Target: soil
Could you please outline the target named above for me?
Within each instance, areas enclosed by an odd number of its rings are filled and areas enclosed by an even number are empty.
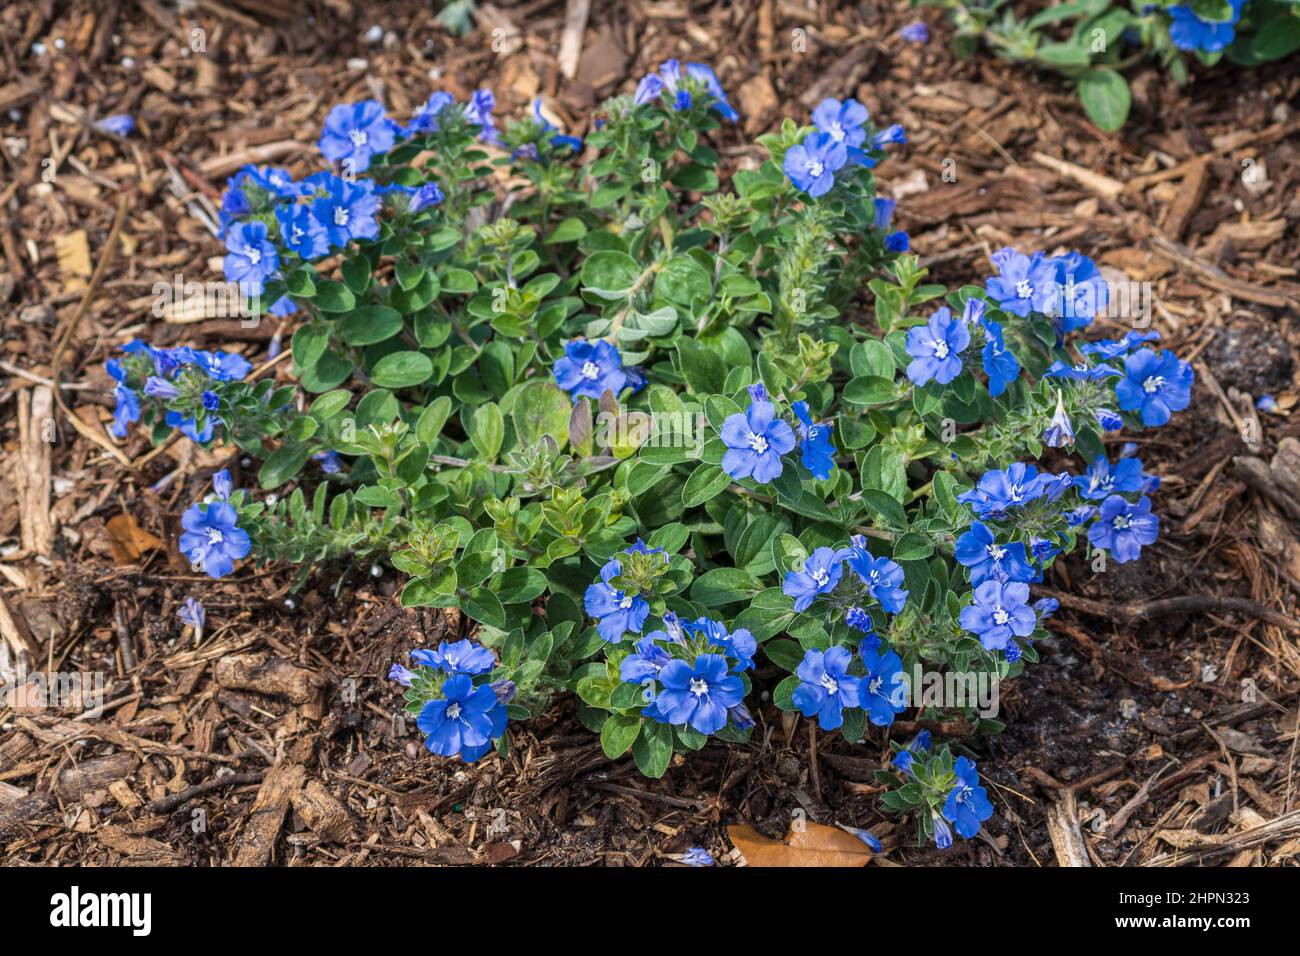
[[[697,844],[734,863],[727,826],[744,822],[779,837],[796,817],[871,829],[885,844],[876,865],[1293,865],[1300,850],[1298,750],[1300,527],[1280,446],[1296,442],[1300,133],[1296,60],[1250,74],[1224,64],[1181,89],[1145,67],[1134,74],[1135,114],[1120,135],[1096,131],[1059,79],[993,60],[955,61],[940,12],[903,3],[756,2],[703,6],[672,0],[592,5],[573,81],[557,65],[567,6],[559,0],[479,6],[473,33],[451,37],[427,3],[320,0],[305,17],[290,0],[204,2],[183,13],[155,0],[38,0],[0,9],[0,448],[0,664],[107,674],[105,715],[92,721],[7,696],[0,703],[0,847],[7,864],[656,865]],[[998,810],[979,838],[943,851],[917,845],[911,825],[881,812],[874,775],[889,748],[879,731],[856,747],[763,704],[749,746],[711,745],[649,782],[626,760],[609,761],[563,697],[544,716],[511,728],[509,754],[468,766],[429,757],[384,672],[411,649],[468,632],[457,613],[400,610],[392,571],[320,566],[297,592],[289,568],[247,569],[220,583],[192,574],[176,551],[179,515],[223,464],[252,484],[255,463],[177,443],[156,454],[139,434],[114,453],[102,427],[112,405],[103,361],[130,337],[236,349],[258,365],[294,325],[172,324],[151,313],[154,283],[176,275],[218,280],[221,245],[203,224],[230,173],[246,161],[282,163],[299,175],[316,168],[316,132],[332,104],[376,95],[403,117],[438,87],[459,96],[490,85],[506,115],[540,95],[581,135],[592,107],[672,56],[713,63],[743,118],[716,138],[731,167],[755,163],[752,137],[790,115],[803,122],[820,97],[856,95],[882,123],[902,122],[910,139],[877,172],[935,280],[954,286],[982,278],[993,249],[1079,249],[1128,281],[1150,284],[1161,343],[1196,363],[1194,405],[1166,428],[1135,437],[1148,470],[1160,475],[1161,540],[1136,564],[1096,572],[1079,556],[1058,564],[1045,587],[1063,600],[1039,663],[1001,689],[1003,734],[967,738]],[[123,199],[127,206],[117,243],[84,313],[78,310]],[[208,630],[198,645],[175,617],[186,596],[206,605]],[[92,121],[117,112],[135,115],[139,129],[124,140],[96,131]],[[1274,462],[1272,494],[1246,478],[1239,457]],[[923,46],[901,41],[898,28],[920,17],[935,37]],[[54,380],[81,428],[49,404]],[[1253,399],[1274,395],[1279,412],[1255,414]],[[755,686],[771,689],[780,675],[760,668]],[[922,725],[908,722],[891,729],[902,740]]]

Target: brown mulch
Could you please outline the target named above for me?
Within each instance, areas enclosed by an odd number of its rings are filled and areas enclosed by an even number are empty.
[[[105,714],[89,720],[0,689],[0,859],[11,864],[656,864],[698,843],[728,861],[727,824],[747,824],[779,837],[793,816],[872,829],[886,844],[881,862],[915,865],[1174,864],[1287,865],[1300,853],[1300,782],[1296,760],[1300,678],[1296,603],[1300,593],[1300,415],[1255,414],[1252,401],[1267,393],[1293,411],[1297,393],[1300,223],[1300,78],[1293,64],[1247,74],[1226,66],[1180,91],[1151,70],[1134,75],[1135,113],[1122,135],[1098,133],[1057,80],[986,59],[955,62],[939,14],[900,3],[754,2],[704,7],[676,0],[593,5],[571,81],[560,72],[565,0],[479,6],[479,29],[456,39],[435,22],[430,3],[202,1],[186,14],[156,0],[39,0],[0,11],[0,682],[18,668],[104,675]],[[627,759],[610,762],[562,698],[542,717],[510,728],[510,753],[469,767],[429,757],[384,672],[409,650],[466,629],[458,615],[400,610],[392,571],[321,566],[298,593],[287,569],[245,570],[220,584],[192,574],[176,551],[179,515],[223,463],[252,484],[255,463],[180,442],[154,453],[139,433],[117,448],[102,429],[112,407],[103,361],[130,337],[235,349],[261,365],[274,336],[287,343],[294,320],[246,329],[227,319],[186,324],[153,314],[155,282],[219,279],[221,246],[205,225],[228,174],[248,160],[313,170],[320,121],[333,103],[376,95],[403,117],[438,87],[462,97],[482,83],[495,89],[504,115],[540,94],[581,134],[593,106],[670,56],[713,63],[743,118],[717,137],[729,165],[755,162],[751,138],[788,114],[803,122],[822,95],[856,95],[882,123],[902,122],[910,142],[877,170],[919,255],[950,286],[982,279],[994,248],[1079,249],[1127,280],[1151,284],[1162,343],[1197,363],[1194,405],[1169,427],[1136,437],[1148,469],[1160,474],[1161,541],[1138,563],[1097,574],[1075,555],[1046,583],[1063,597],[1042,662],[1002,689],[1003,735],[970,739],[998,812],[979,838],[939,854],[878,809],[873,775],[888,747],[877,731],[856,748],[763,705],[749,746],[709,746],[646,782]],[[198,647],[174,616],[187,595],[203,600],[210,624]],[[124,140],[94,130],[94,119],[130,112],[140,128]],[[922,16],[936,37],[924,47],[900,41],[897,28]],[[121,207],[113,254],[84,310],[81,303]],[[757,689],[775,685],[772,669],[758,671]]]

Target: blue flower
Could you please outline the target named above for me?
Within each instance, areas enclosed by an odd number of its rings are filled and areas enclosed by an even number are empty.
[[[179,394],[177,387],[168,380],[155,376],[149,376],[146,380],[143,390],[144,395],[160,399],[165,402],[175,399]]]
[[[460,673],[473,676],[490,672],[495,665],[495,659],[490,649],[466,639],[455,642],[441,642],[436,649],[418,649],[411,652],[410,657],[415,664],[452,674]]]
[[[339,104],[332,108],[326,118],[317,147],[329,161],[343,163],[345,170],[351,173],[362,173],[368,169],[374,156],[389,151],[393,146],[399,129],[386,115],[383,105],[374,99],[352,104]]]
[[[827,424],[815,424],[810,414],[807,402],[798,401],[793,403],[792,408],[800,423],[798,430],[803,464],[815,477],[821,480],[827,479],[835,466],[834,457],[835,449],[831,441],[831,426]]]
[[[422,185],[411,195],[408,206],[408,212],[414,214],[432,206],[440,205],[445,199],[445,195],[436,182],[429,182]]]
[[[685,625],[692,633],[703,634],[710,645],[722,648],[724,653],[738,661],[733,671],[740,672],[753,668],[755,663],[753,658],[758,648],[757,641],[748,629],[740,628],[730,633],[722,623],[703,617]]]
[[[268,239],[268,226],[260,220],[233,224],[226,234],[227,255],[223,258],[223,267],[227,280],[259,290],[262,282],[276,273],[279,267],[279,254],[274,244]]]
[[[464,116],[467,121],[480,127],[480,137],[489,142],[495,142],[499,140],[499,135],[495,127],[495,122],[492,113],[495,107],[495,98],[493,93],[486,89],[479,89],[472,95],[470,101],[464,108]]]
[[[131,424],[139,420],[141,416],[141,408],[139,396],[124,384],[119,383],[114,388],[115,406],[113,416],[113,423],[109,428],[110,433],[118,438],[125,438]]]
[[[966,325],[953,317],[948,307],[939,307],[924,326],[913,327],[907,334],[906,350],[913,358],[907,369],[908,378],[917,386],[922,386],[933,380],[942,385],[950,383],[962,373],[963,363],[960,354],[970,342],[970,332]]]
[[[571,400],[575,402],[584,395],[598,400],[607,389],[616,396],[626,387],[627,377],[620,354],[616,348],[606,340],[600,339],[593,341],[577,339],[566,344],[564,356],[555,361],[553,372],[556,383],[570,394]]]
[[[905,772],[912,773],[912,764],[914,757],[927,751],[931,742],[931,732],[927,730],[920,730],[906,749],[896,754],[893,760],[894,765]]]
[[[452,95],[444,91],[435,91],[410,119],[403,131],[404,135],[408,136],[418,133],[428,133],[437,131],[439,127],[438,116],[445,108],[455,103]]]
[[[824,730],[838,729],[843,723],[843,709],[859,707],[860,678],[847,673],[853,657],[851,652],[843,646],[834,646],[824,651],[809,648],[795,672],[801,682],[792,694],[792,701],[804,716],[817,718],[819,726]]]
[[[842,102],[832,98],[826,98],[813,110],[812,121],[817,130],[826,135],[835,143],[842,143],[847,147],[860,147],[866,140],[867,132],[864,126],[870,117],[867,108],[853,98]]]
[[[915,21],[904,26],[900,31],[900,37],[905,41],[917,43],[926,43],[929,38],[929,32],[926,24],[922,21]]]
[[[873,651],[860,652],[867,673],[860,681],[858,697],[871,723],[877,726],[890,726],[896,715],[907,707],[907,689],[901,657],[891,649],[883,652]]]
[[[729,102],[728,97],[713,69],[705,64],[693,62],[688,62],[686,66],[686,75],[701,85],[712,100],[710,107],[725,119],[733,122],[737,120],[739,115]]]
[[[1006,348],[1001,324],[991,320],[981,319],[986,341],[982,354],[983,368],[989,379],[989,394],[993,397],[998,397],[1004,392],[1010,383],[1018,378],[1021,368],[1016,355]],[[984,300],[972,299],[967,302],[980,302]]]
[[[223,468],[212,475],[212,482],[213,492],[219,500],[228,501],[233,491],[233,483],[229,471]]]
[[[752,716],[743,702],[728,707],[728,716],[733,726],[740,731],[746,731],[751,729],[756,726]]]
[[[306,261],[315,260],[327,254],[329,250],[329,239],[325,228],[308,205],[282,204],[276,207],[275,212],[281,238],[287,248]]]
[[[1004,650],[1013,636],[1026,637],[1032,634],[1036,626],[1036,617],[1032,608],[1028,605],[1029,587],[1026,583],[989,580],[975,588],[973,603],[961,609],[959,621],[964,629],[978,636],[983,647],[988,650]]]
[[[601,638],[610,643],[617,643],[629,630],[639,634],[650,610],[647,601],[639,595],[628,595],[612,586],[609,582],[621,574],[621,563],[616,559],[610,559],[600,571],[601,582],[588,586],[584,596],[584,606],[588,614],[598,619],[598,632]]]
[[[947,849],[951,847],[953,840],[952,832],[947,822],[938,814],[934,814],[932,820],[933,820],[935,844],[938,849]]]
[[[1122,429],[1124,424],[1121,416],[1114,410],[1102,408],[1096,411],[1095,416],[1098,424],[1104,432],[1117,431]]]
[[[1098,511],[1098,507],[1091,505],[1085,505],[1069,510],[1065,514],[1069,527],[1078,527],[1088,522],[1095,516]]]
[[[1085,354],[1097,356],[1099,360],[1106,361],[1126,355],[1135,348],[1148,341],[1159,339],[1160,335],[1158,331],[1153,331],[1146,333],[1134,331],[1129,332],[1120,340],[1104,339],[1079,345],[1080,351]]]
[[[1005,247],[992,254],[991,258],[1000,275],[986,279],[985,289],[1003,311],[1025,318],[1032,311],[1045,312],[1056,296],[1056,264],[1046,259],[1040,251],[1028,257],[1010,247]]]
[[[1062,447],[1069,444],[1073,444],[1075,437],[1072,424],[1064,406],[1063,396],[1060,390],[1057,390],[1057,401],[1056,408],[1047,428],[1044,432],[1042,438],[1043,443],[1050,447]]]
[[[1142,422],[1148,426],[1166,425],[1174,411],[1186,409],[1190,403],[1191,389],[1194,376],[1190,365],[1179,360],[1173,352],[1165,350],[1158,355],[1154,350],[1146,348],[1124,358],[1124,378],[1115,385],[1121,411],[1139,411]]]
[[[866,635],[874,636],[874,624],[868,612],[864,608],[853,606],[848,608],[845,614],[845,625]]]
[[[840,581],[843,571],[843,553],[828,547],[819,547],[806,559],[802,570],[787,572],[783,584],[783,593],[794,599],[794,611],[801,612],[807,609],[818,595],[830,593]]]
[[[325,195],[313,201],[310,207],[313,215],[324,229],[330,246],[345,247],[351,239],[376,239],[379,235],[379,225],[377,217],[380,205],[380,198],[375,192],[373,182],[363,179],[350,183],[340,177],[333,177],[328,183]]]
[[[730,104],[728,98],[712,68],[700,63],[687,63],[684,72],[678,60],[670,59],[661,64],[658,73],[645,76],[638,84],[634,96],[634,101],[638,106],[656,101],[666,91],[674,95],[673,108],[679,111],[691,109],[693,98],[685,82],[688,78],[709,97],[709,107],[729,121],[735,121],[739,115]]]
[[[716,865],[714,859],[708,851],[702,847],[696,846],[690,848],[684,853],[680,855],[679,860],[683,864],[694,867],[704,867]]]
[[[206,622],[206,613],[202,604],[196,598],[186,597],[176,616],[182,623],[193,628],[201,634]]]
[[[336,474],[342,470],[342,465],[341,460],[338,454],[330,449],[313,454],[312,458],[318,462],[323,473],[328,474]]]
[[[1044,373],[1043,378],[1060,378],[1075,381],[1099,381],[1112,377],[1118,377],[1122,374],[1110,365],[1105,364],[1090,366],[1081,363],[1072,366],[1058,360],[1053,362]]]
[[[973,838],[978,832],[981,824],[993,815],[993,808],[987,796],[986,790],[981,786],[976,765],[966,757],[962,756],[957,759],[954,769],[958,782],[947,796],[942,812],[944,817],[952,823],[958,834],[967,839]]]
[[[958,562],[970,569],[972,586],[977,586],[989,580],[1027,582],[1035,579],[1036,571],[1029,562],[1024,543],[1017,542],[998,544],[992,531],[980,521],[974,521],[968,530],[956,540],[955,555]]]
[[[168,410],[165,414],[164,422],[167,426],[179,429],[184,436],[197,443],[205,445],[211,441],[215,433],[216,426],[223,423],[219,418],[211,415],[207,416],[202,430],[197,427],[197,418],[193,416],[187,416],[178,411]]]
[[[629,683],[643,683],[648,680],[657,679],[660,672],[673,658],[658,642],[670,638],[665,631],[654,631],[634,643],[635,651],[620,662],[620,680]]]
[[[908,234],[903,231],[896,231],[889,234],[885,237],[884,245],[886,250],[895,253],[902,253],[907,252],[910,247],[910,240]]]
[[[406,687],[410,687],[415,676],[414,672],[400,664],[395,663],[391,665],[387,678],[393,680]]]
[[[1045,490],[1045,480],[1053,480],[1052,476],[1040,475],[1033,465],[1017,462],[1002,470],[989,470],[979,480],[975,488],[958,496],[960,502],[970,504],[978,516],[986,519],[999,517],[1011,508],[1024,506],[1044,496]]]
[[[543,102],[541,97],[535,97],[533,104],[534,121],[541,127],[541,134],[544,139],[548,139],[552,144],[558,147],[566,147],[576,153],[582,149],[582,140],[577,137],[563,135],[560,131],[545,115],[542,110]],[[536,150],[534,146],[532,158],[536,159]]]
[[[195,366],[209,378],[222,382],[242,380],[251,370],[251,364],[240,355],[221,351],[197,350],[187,347],[181,347],[172,351],[171,358],[178,365]]]
[[[127,114],[114,114],[100,120],[94,125],[99,129],[121,137],[126,137],[133,131],[136,125],[135,119]]]
[[[1274,396],[1270,394],[1264,394],[1257,399],[1255,405],[1256,409],[1265,413],[1272,413],[1278,410],[1278,404]]]
[[[1155,543],[1159,532],[1159,518],[1151,513],[1150,499],[1143,495],[1135,505],[1118,494],[1107,497],[1102,503],[1097,520],[1088,530],[1088,541],[1094,548],[1109,550],[1117,563],[1125,563],[1137,559],[1142,548]]]
[[[836,171],[844,167],[848,161],[848,151],[844,143],[835,141],[828,133],[814,132],[805,138],[803,142],[790,147],[786,152],[783,162],[783,170],[796,187],[815,198],[825,195],[834,185]]]
[[[208,504],[195,504],[185,511],[182,517],[183,532],[179,542],[180,549],[195,568],[215,579],[221,578],[233,571],[235,560],[242,559],[249,553],[251,546],[249,535],[237,525],[239,515],[230,504],[224,501],[215,501]]]
[[[897,614],[903,609],[909,592],[899,587],[904,581],[904,572],[900,565],[888,557],[875,558],[866,547],[865,540],[862,536],[854,536],[847,558],[850,567],[866,585],[868,592],[888,613]]]
[[[735,480],[750,478],[759,483],[767,483],[778,477],[783,471],[781,456],[791,451],[796,443],[794,432],[788,424],[776,417],[774,405],[767,400],[753,400],[744,413],[735,413],[726,418],[719,433],[727,449],[721,463],[723,470]]]
[[[1178,49],[1188,51],[1218,52],[1223,50],[1235,40],[1235,26],[1240,17],[1246,0],[1230,0],[1232,9],[1231,19],[1226,21],[1215,21],[1199,18],[1192,4],[1179,4],[1169,7],[1167,11],[1171,18],[1169,29],[1170,38]]]
[[[741,678],[728,674],[725,657],[707,652],[697,657],[693,667],[684,660],[676,659],[663,667],[658,679],[663,686],[652,705],[650,716],[673,725],[688,725],[704,735],[714,734],[727,725],[729,709],[741,703],[745,691]]]
[[[426,735],[425,746],[433,753],[443,756],[459,756],[467,762],[473,762],[490,749],[492,739],[504,733],[507,720],[505,707],[500,704],[493,689],[488,684],[474,685],[470,676],[455,673],[444,682],[441,689],[443,698],[427,701],[417,717],[418,728]]]
[[[1051,300],[1038,310],[1055,319],[1059,331],[1063,334],[1086,327],[1107,306],[1109,299],[1109,288],[1099,269],[1091,259],[1076,252],[1046,260],[1055,270],[1055,282]]]
[[[1072,481],[1082,497],[1089,500],[1099,501],[1115,493],[1130,493],[1138,491],[1143,485],[1143,470],[1141,460],[1134,458],[1119,459],[1112,468],[1105,455],[1099,455],[1087,469],[1085,475],[1074,477]]]
[[[840,829],[852,834],[864,843],[874,852],[879,853],[882,849],[882,845],[879,839],[869,831],[859,828],[839,824]]]
[[[1059,601],[1054,598],[1044,598],[1034,602],[1032,606],[1040,622],[1055,613],[1059,608]]]
[[[893,124],[884,130],[873,134],[870,140],[871,148],[880,150],[884,145],[893,144],[905,144],[907,140],[904,128],[899,124]]]

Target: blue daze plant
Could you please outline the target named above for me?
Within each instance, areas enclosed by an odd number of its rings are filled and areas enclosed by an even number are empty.
[[[460,608],[474,638],[419,651],[391,670],[432,753],[472,760],[509,745],[508,721],[527,719],[566,691],[611,760],[629,752],[643,774],[662,776],[675,755],[747,737],[756,725],[756,684],[781,710],[796,711],[854,743],[905,714],[985,733],[1002,726],[957,702],[918,702],[911,675],[922,670],[1006,680],[1032,662],[1056,602],[1031,593],[1055,560],[1080,544],[1123,563],[1154,544],[1159,526],[1149,502],[1158,482],[1130,455],[1107,455],[1104,434],[1160,424],[1190,402],[1191,369],[1140,333],[1088,342],[1084,335],[1108,296],[1095,264],[1076,252],[997,251],[982,281],[951,291],[931,283],[875,190],[874,168],[903,131],[876,128],[860,103],[826,99],[806,127],[789,120],[759,140],[767,159],[721,186],[710,132],[736,116],[711,69],[672,61],[602,107],[583,143],[569,140],[536,103],[520,120],[498,118],[487,90],[460,104],[438,92],[402,122],[369,101],[331,109],[320,144],[330,168],[296,180],[281,169],[246,167],[230,179],[221,207],[227,271],[255,308],[293,316],[291,354],[277,381],[236,354],[130,343],[110,361],[119,438],[138,422],[158,444],[177,428],[197,443],[261,460],[256,493],[218,472],[210,495],[184,512],[181,548],[197,569],[221,578],[249,563],[281,562],[299,570],[384,562],[403,576],[402,605]],[[913,812],[925,840],[969,838],[992,811],[973,765],[921,734],[890,771],[885,807]]]
[[[960,57],[971,58],[981,41],[1001,58],[1059,72],[1075,86],[1088,116],[1101,129],[1114,132],[1124,125],[1131,107],[1131,93],[1123,72],[1145,59],[1155,60],[1180,85],[1188,81],[1192,60],[1211,67],[1224,58],[1240,66],[1254,67],[1292,55],[1300,46],[1300,5],[1290,0],[1082,0],[1045,5],[1023,20],[1006,0],[915,0],[912,4],[944,7],[956,29],[952,44]]]

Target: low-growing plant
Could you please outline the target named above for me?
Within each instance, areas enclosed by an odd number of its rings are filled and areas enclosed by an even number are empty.
[[[1010,0],[913,0],[914,4],[944,7],[957,29],[952,43],[959,56],[973,57],[981,41],[999,57],[1062,73],[1075,85],[1089,118],[1104,131],[1116,131],[1124,125],[1131,108],[1131,94],[1123,72],[1146,59],[1155,60],[1180,85],[1189,79],[1189,58],[1211,67],[1222,59],[1250,68],[1288,56],[1300,48],[1300,0],[1129,0],[1070,0],[1043,8],[1021,18]]]
[[[473,639],[444,643],[392,668],[432,753],[472,760],[508,744],[507,720],[525,720],[566,690],[610,757],[631,753],[642,773],[659,778],[675,755],[751,734],[758,661],[766,660],[761,696],[857,743],[910,707],[981,733],[1001,728],[975,701],[921,698],[920,673],[999,682],[1032,663],[1054,600],[1031,601],[1030,590],[1057,558],[1085,540],[1096,570],[1135,559],[1159,531],[1147,495],[1158,484],[1127,451],[1113,463],[1103,449],[1103,433],[1162,424],[1190,402],[1191,368],[1148,344],[1154,331],[1082,344],[1079,333],[1112,304],[1110,288],[1087,257],[998,250],[990,279],[951,291],[932,283],[875,188],[873,168],[903,130],[875,128],[858,102],[823,101],[808,128],[789,120],[757,141],[767,157],[719,182],[719,156],[705,135],[736,115],[710,68],[670,61],[628,95],[606,101],[585,143],[562,134],[537,103],[528,117],[498,128],[486,91],[459,105],[439,92],[403,127],[372,101],[333,108],[319,144],[332,169],[297,181],[280,169],[245,168],[231,180],[222,207],[227,279],[241,283],[255,311],[298,315],[290,384],[278,386],[237,355],[131,344],[109,366],[117,385],[116,434],[141,420],[160,442],[175,428],[204,445],[220,442],[261,460],[262,497],[235,488],[222,470],[208,498],[185,511],[180,547],[197,570],[223,578],[243,559],[313,568],[336,561],[386,562],[406,576],[402,604],[459,608],[474,624]],[[885,807],[914,812],[922,839],[970,838],[993,811],[971,760],[921,734],[882,771]],[[1090,463],[1080,476],[1040,468],[1044,450],[1075,448]]]

